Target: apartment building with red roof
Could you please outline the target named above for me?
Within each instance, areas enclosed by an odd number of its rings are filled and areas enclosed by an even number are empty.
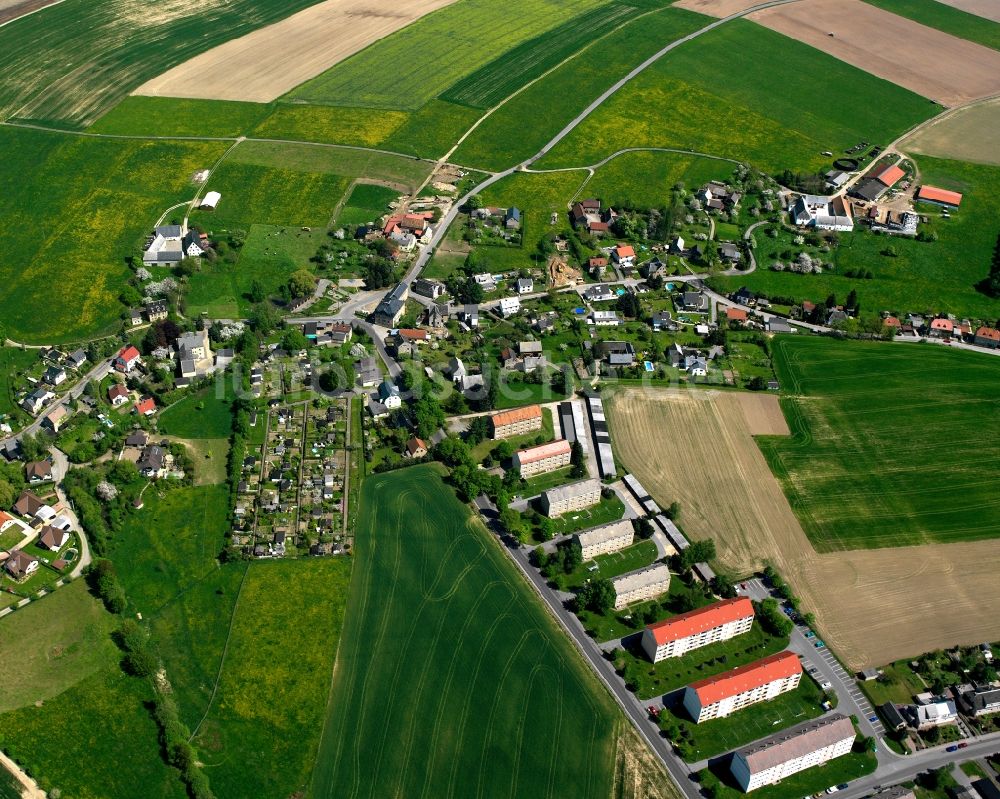
[[[683,700],[684,707],[697,724],[710,719],[725,717],[750,705],[769,700],[794,689],[799,685],[802,669],[798,656],[791,652],[785,651],[717,675],[695,682],[685,688]]]
[[[714,643],[731,639],[750,630],[754,619],[754,606],[746,596],[721,601],[646,626],[641,641],[643,649],[654,663],[672,657],[679,657],[694,649]]]
[[[571,457],[571,445],[566,439],[560,439],[555,441],[520,450],[513,454],[513,466],[519,470],[522,478],[559,469],[569,465]]]
[[[493,439],[502,439],[524,434],[536,430],[540,430],[542,426],[542,411],[538,404],[520,408],[494,414],[490,418]]]

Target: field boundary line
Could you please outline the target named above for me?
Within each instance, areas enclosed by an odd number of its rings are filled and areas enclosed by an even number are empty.
[[[229,627],[212,693],[204,714],[192,731],[188,739],[189,743],[194,740],[200,728],[207,718],[214,703],[228,653],[228,649],[238,610],[243,588],[251,567],[249,562],[244,571],[237,594],[237,598],[234,604]]]

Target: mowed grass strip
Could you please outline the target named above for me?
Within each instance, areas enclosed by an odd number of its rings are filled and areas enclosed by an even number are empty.
[[[284,796],[303,795],[315,762],[337,646],[343,622],[352,562],[346,558],[314,558],[306,560],[251,563],[240,594],[215,701],[195,741],[216,795],[220,796]]]
[[[0,308],[7,335],[15,340],[42,343],[68,342],[115,330],[123,307],[116,299],[130,274],[125,259],[134,253],[162,212],[168,207],[194,196],[196,189],[190,181],[195,170],[210,167],[225,149],[226,143],[104,140],[5,127],[0,128],[0,149],[6,154],[0,167],[0,218],[5,219],[0,234],[0,277],[4,285]]]
[[[926,2],[926,0],[864,0],[869,4],[943,32],[995,49],[1000,50],[1000,24],[992,20],[972,14],[942,2]]]
[[[486,109],[496,104],[530,81],[567,58],[590,41],[595,35],[636,15],[640,10],[632,6],[617,4],[609,4],[589,11],[513,48],[474,72],[462,78],[440,95],[440,99],[477,108]]]
[[[463,0],[428,15],[394,34],[383,39],[290,92],[288,98],[342,105],[414,110],[443,92],[457,80],[492,60],[498,52],[503,52],[599,5],[599,0],[514,0],[502,5],[486,0]]]
[[[175,3],[152,9],[139,0],[121,0],[111,3],[95,3],[84,0],[66,1],[13,21],[0,28],[0,120],[15,117],[77,128],[87,127],[145,81],[178,64],[225,41],[288,16],[312,4],[313,0],[207,0],[194,5]]]
[[[1000,359],[934,346],[832,341],[828,339],[779,337],[773,344],[775,367],[787,396],[782,403],[794,437],[757,439],[806,532],[819,551],[979,540],[1000,536],[1000,497],[995,490],[1000,476],[1000,401],[995,390],[1000,380]]]
[[[220,375],[220,382],[191,393],[163,410],[159,418],[158,428],[162,433],[188,439],[227,439],[232,431],[232,395],[225,383],[225,375]]]
[[[312,797],[359,796],[557,796],[606,797],[611,794],[617,713],[571,647],[485,529],[455,497],[433,466],[420,466],[365,480],[348,612],[322,742],[311,787]]]
[[[785,169],[812,170],[829,166],[823,150],[840,151],[863,139],[884,145],[940,108],[913,93],[864,72],[808,46],[744,20],[735,20],[671,51],[615,94],[537,164],[541,167],[562,167],[592,164],[621,148],[648,146],[676,147],[748,161],[769,172]],[[824,75],[824,91],[817,91],[815,75]],[[740,53],[738,64],[732,54]]]
[[[492,170],[501,170],[534,155],[561,129],[613,83],[668,43],[698,29],[711,21],[708,17],[681,9],[666,8],[631,21],[604,36],[493,112],[458,148],[453,158],[455,162]],[[527,118],[533,123],[524,125]]]

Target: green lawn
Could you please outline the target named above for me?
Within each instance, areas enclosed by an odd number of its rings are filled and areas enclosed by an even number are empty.
[[[666,44],[711,22],[707,17],[680,9],[666,8],[626,23],[620,30],[610,33],[502,106],[483,122],[458,149],[452,159],[457,163],[498,170],[511,166],[537,153],[552,137],[613,83]],[[533,120],[531,125],[523,124],[526,119]]]
[[[38,361],[38,351],[31,349],[22,349],[10,347],[0,347],[0,413],[26,418],[27,416],[16,403],[15,390],[21,385],[17,379]]]
[[[310,792],[311,796],[552,796],[604,797],[611,796],[617,711],[495,541],[444,484],[434,466],[420,466],[365,480],[347,617],[322,741]]]
[[[625,507],[616,495],[609,498],[602,498],[599,503],[587,508],[552,518],[553,535],[558,536],[577,532],[581,530],[621,519],[625,511]]]
[[[223,396],[219,397],[220,387],[214,384],[190,394],[163,411],[159,418],[159,430],[165,434],[188,439],[227,439],[233,428],[232,400],[227,387]]]
[[[772,734],[776,731],[820,716],[824,711],[821,704],[827,697],[816,683],[804,674],[798,687],[771,700],[751,705],[724,718],[714,719],[697,724],[690,719],[682,705],[664,712],[665,724],[671,725],[677,731],[687,731],[687,736],[671,737],[686,761],[693,762],[718,755]]]
[[[910,667],[907,661],[901,661],[882,667],[886,680],[864,681],[858,684],[875,707],[888,702],[903,704],[912,702],[915,695],[928,690],[928,686],[921,679]]]
[[[206,720],[198,732],[196,742],[214,791],[221,797],[302,795],[309,783],[326,714],[326,702],[348,594],[352,562],[345,558],[315,558],[302,561],[280,561],[251,564],[236,609],[216,697]]]
[[[81,579],[60,588],[48,596],[14,612],[0,622],[3,635],[0,639],[0,657],[5,665],[5,677],[0,686],[0,713],[48,700],[115,660],[117,651],[110,638],[113,621],[101,603],[89,594],[85,582]],[[27,640],[31,641],[30,647],[23,644]]]
[[[598,5],[597,0],[515,0],[503,6],[484,0],[464,0],[432,13],[375,43],[290,92],[290,98],[328,104],[414,110],[446,90],[457,80],[483,66],[496,56]]]
[[[0,234],[0,250],[5,254],[0,271],[5,288],[0,304],[7,335],[17,340],[48,343],[72,341],[117,329],[122,308],[117,298],[129,274],[124,259],[134,254],[161,213],[176,203],[192,198],[196,190],[190,180],[195,170],[210,167],[225,148],[225,143],[101,140],[4,127],[0,131],[0,149],[6,154],[0,169],[0,217],[6,221]],[[40,313],[39,287],[45,285],[44,313]],[[1,28],[0,39],[12,28]]]
[[[671,51],[612,97],[537,164],[543,167],[564,167],[591,164],[622,148],[641,146],[679,147],[748,161],[767,171],[828,169],[830,161],[820,154],[825,150],[839,152],[863,139],[884,145],[915,124],[933,115],[940,108],[927,100],[814,49],[748,21],[735,20]],[[813,75],[823,74],[828,89],[817,94]],[[732,52],[741,52],[742,68],[733,69]]]
[[[710,180],[725,180],[731,177],[734,166],[731,162],[672,153],[650,152],[633,152],[620,155],[598,169],[586,186],[585,196],[599,197],[606,205],[650,208],[662,206],[669,199],[671,188],[680,181],[690,190],[695,190]]]
[[[389,213],[388,204],[399,198],[399,192],[385,186],[366,184],[356,184],[347,199],[345,205],[337,217],[336,224],[341,225],[363,224],[377,221],[384,214]]]
[[[851,781],[873,772],[878,764],[873,753],[852,752],[820,766],[811,768],[786,778],[776,785],[759,788],[752,793],[754,799],[788,799],[788,797],[811,796],[824,793],[828,787]],[[716,794],[717,799],[740,799],[748,795],[736,787],[728,770],[720,766],[720,774],[723,784]]]
[[[995,387],[1000,376],[1000,359],[930,345],[846,342],[792,336],[775,338],[772,348],[777,373],[787,396],[781,401],[794,436],[790,438],[758,438],[762,450],[785,491],[808,536],[819,551],[986,539],[1000,535],[1000,505],[994,488],[1000,475],[1000,424]]]
[[[439,99],[433,99],[416,111],[409,114],[406,121],[392,132],[382,143],[381,147],[392,151],[409,154],[425,158],[436,159],[444,155],[459,138],[478,120],[482,113],[480,110],[443,101]]]
[[[88,128],[89,132],[120,135],[230,137],[245,135],[268,113],[269,105],[257,103],[164,97],[136,96],[128,96]]]
[[[574,481],[569,475],[572,467],[566,467],[535,476],[523,481],[516,489],[516,493],[522,496],[534,496],[548,489]]]
[[[569,590],[579,586],[591,579],[609,579],[652,564],[657,558],[656,544],[650,540],[641,540],[617,552],[601,555],[583,564],[575,571],[567,575],[556,577],[561,590]]]
[[[944,32],[1000,51],[1000,24],[984,17],[969,13],[942,2],[928,2],[924,0],[864,0],[870,4],[890,12]]]
[[[891,243],[898,255],[890,258],[883,254],[889,241],[864,230],[840,235],[840,246],[823,259],[833,261],[837,269],[818,275],[803,275],[760,268],[748,276],[712,279],[715,288],[729,293],[743,285],[768,295],[822,302],[831,292],[843,300],[852,289],[856,290],[862,307],[868,314],[890,309],[901,314],[908,312],[945,312],[993,321],[1000,316],[1000,302],[976,291],[975,285],[987,276],[998,231],[981,224],[981,219],[1000,215],[1000,196],[992,189],[1000,179],[1000,168],[920,156],[917,162],[924,182],[963,192],[962,208],[946,220],[939,216],[940,209],[927,205],[920,209],[930,220],[923,228],[938,234],[938,242],[924,242],[894,236]],[[871,270],[873,280],[857,280],[843,276],[846,271]],[[758,235],[758,246],[764,254],[769,252],[770,239]],[[769,266],[773,258],[758,256],[763,266]]]
[[[501,376],[496,406],[498,410],[519,407],[531,402],[540,403],[546,403],[565,400],[566,395],[553,389],[548,380],[541,384],[521,382],[510,378],[512,377],[506,373]]]

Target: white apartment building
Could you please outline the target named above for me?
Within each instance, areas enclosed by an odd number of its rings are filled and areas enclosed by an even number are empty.
[[[625,519],[581,531],[576,537],[581,547],[583,560],[588,561],[599,555],[615,552],[631,545],[634,540],[634,529],[630,520]]]
[[[665,564],[657,563],[651,566],[617,577],[612,581],[616,594],[615,609],[618,610],[632,603],[656,598],[666,593],[669,589],[670,577],[669,569]]]
[[[753,603],[746,596],[733,599],[728,599],[646,626],[641,641],[644,650],[654,663],[672,657],[679,657],[694,649],[713,643],[727,640],[750,631],[754,617]]]
[[[583,481],[562,486],[543,492],[541,496],[542,509],[545,515],[551,517],[556,517],[569,512],[584,509],[600,502],[602,486],[597,479],[588,479]]]
[[[685,690],[683,704],[693,720],[699,723],[711,719],[725,717],[752,704],[769,700],[798,686],[802,671],[798,657],[792,652],[784,651],[732,670],[691,684]]]
[[[571,456],[571,444],[564,439],[517,451],[513,456],[513,466],[519,470],[522,478],[555,470],[569,465]]]
[[[821,719],[800,724],[787,729],[776,735],[736,751],[730,765],[733,776],[744,791],[748,792],[763,786],[775,784],[781,780],[806,769],[824,764],[851,751],[856,734],[851,718],[837,713]]]

